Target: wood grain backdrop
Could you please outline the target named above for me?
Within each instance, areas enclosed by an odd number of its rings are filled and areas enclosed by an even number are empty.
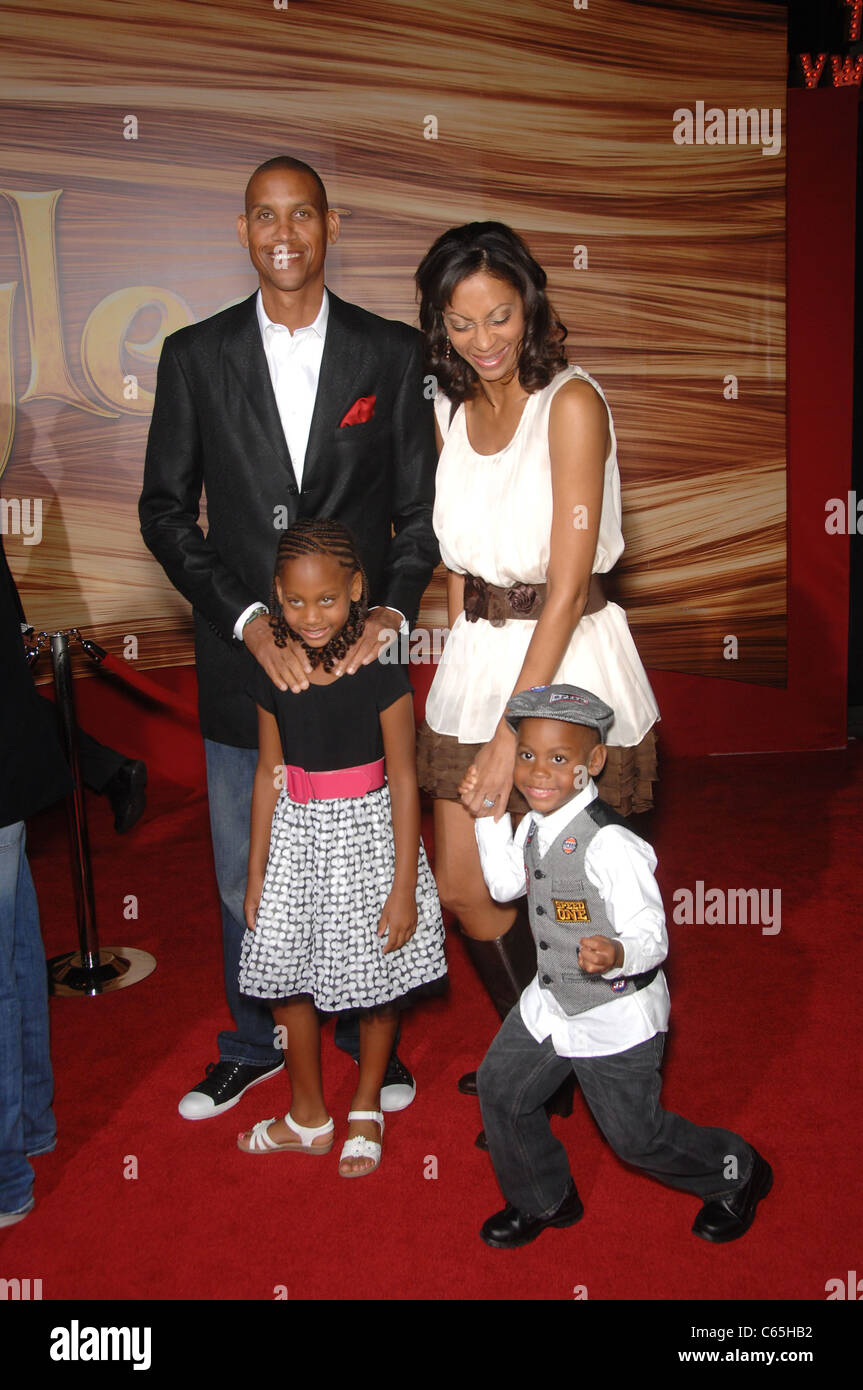
[[[760,144],[678,145],[673,139],[675,109],[697,107],[779,109],[784,138],[785,7],[773,3],[659,4],[644,0],[497,0],[291,0],[283,11],[260,0],[152,0],[129,7],[102,0],[50,8],[7,0],[1,12],[0,294],[10,306],[10,340],[0,344],[0,451],[7,440],[3,495],[44,500],[41,544],[7,534],[6,545],[31,621],[50,628],[77,623],[114,651],[135,633],[143,667],[191,660],[189,611],[139,541],[136,509],[155,366],[165,329],[205,316],[255,288],[253,274],[233,230],[248,173],[272,153],[291,152],[318,167],[344,220],[342,238],[330,254],[329,282],[338,293],[386,316],[416,322],[412,273],[431,240],[450,224],[495,217],[517,227],[548,271],[552,298],[569,329],[568,354],[602,381],[619,432],[626,543],[616,580],[646,665],[774,685],[785,681],[784,153],[764,155]],[[421,619],[431,625],[445,621],[440,576],[427,591]],[[33,230],[55,189],[54,232]],[[135,373],[139,400],[124,401],[121,382]],[[46,392],[58,378],[64,353],[70,387]],[[586,247],[587,268],[574,268],[574,247]],[[729,634],[738,640],[737,660],[725,659]],[[17,225],[27,207],[29,241]],[[124,138],[134,115],[138,139]]]

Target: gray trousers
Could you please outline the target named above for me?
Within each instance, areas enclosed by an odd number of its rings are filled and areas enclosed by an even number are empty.
[[[563,1201],[571,1175],[566,1150],[553,1134],[543,1105],[574,1069],[583,1096],[603,1134],[619,1157],[671,1186],[696,1194],[704,1200],[727,1196],[749,1179],[754,1153],[739,1135],[723,1129],[698,1126],[660,1107],[663,1033],[616,1055],[586,1058],[561,1058],[554,1050],[550,1036],[541,1045],[526,1031],[518,1004],[509,1013],[478,1070],[478,1093],[490,1155],[504,1199],[526,1215],[548,1218]]]

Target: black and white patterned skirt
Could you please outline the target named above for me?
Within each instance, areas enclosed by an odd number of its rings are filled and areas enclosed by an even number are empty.
[[[240,960],[239,984],[242,993],[269,1001],[283,1000],[297,994],[310,994],[319,1010],[332,1011],[364,1009],[440,991],[446,972],[443,925],[437,892],[424,849],[420,844],[417,895],[418,924],[413,936],[401,949],[383,955],[386,938],[377,936],[378,921],[393,883],[395,857],[389,791],[386,785],[361,797],[294,802],[283,790],[274,811],[268,863],[254,932],[246,930]]]

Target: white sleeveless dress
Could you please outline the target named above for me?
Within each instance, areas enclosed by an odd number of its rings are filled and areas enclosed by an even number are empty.
[[[553,510],[548,428],[550,405],[556,391],[570,379],[588,380],[609,408],[599,385],[580,368],[574,365],[560,372],[546,388],[529,395],[514,437],[504,449],[492,455],[477,454],[469,443],[463,405],[450,420],[451,401],[439,392],[434,405],[444,443],[437,470],[434,526],[445,565],[455,573],[468,573],[505,588],[518,582],[546,583]],[[474,744],[490,740],[520,671],[536,622],[512,618],[498,628],[483,620],[469,622],[461,612],[449,635],[426,702],[426,719],[432,731]],[[600,611],[580,618],[552,683],[567,682],[592,691],[616,711],[607,742],[611,746],[633,747],[638,744],[660,715],[622,607],[608,602]],[[616,438],[609,409],[610,450],[605,462],[602,510],[593,571],[601,575],[610,571],[624,550]]]

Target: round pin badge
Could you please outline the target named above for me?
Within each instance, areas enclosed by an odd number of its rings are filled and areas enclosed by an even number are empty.
[[[577,848],[578,842],[575,837],[570,837],[563,841],[562,848],[564,853],[569,854],[573,853]]]
[[[620,978],[612,982],[612,990],[615,992],[622,992],[626,987],[627,980]]]

